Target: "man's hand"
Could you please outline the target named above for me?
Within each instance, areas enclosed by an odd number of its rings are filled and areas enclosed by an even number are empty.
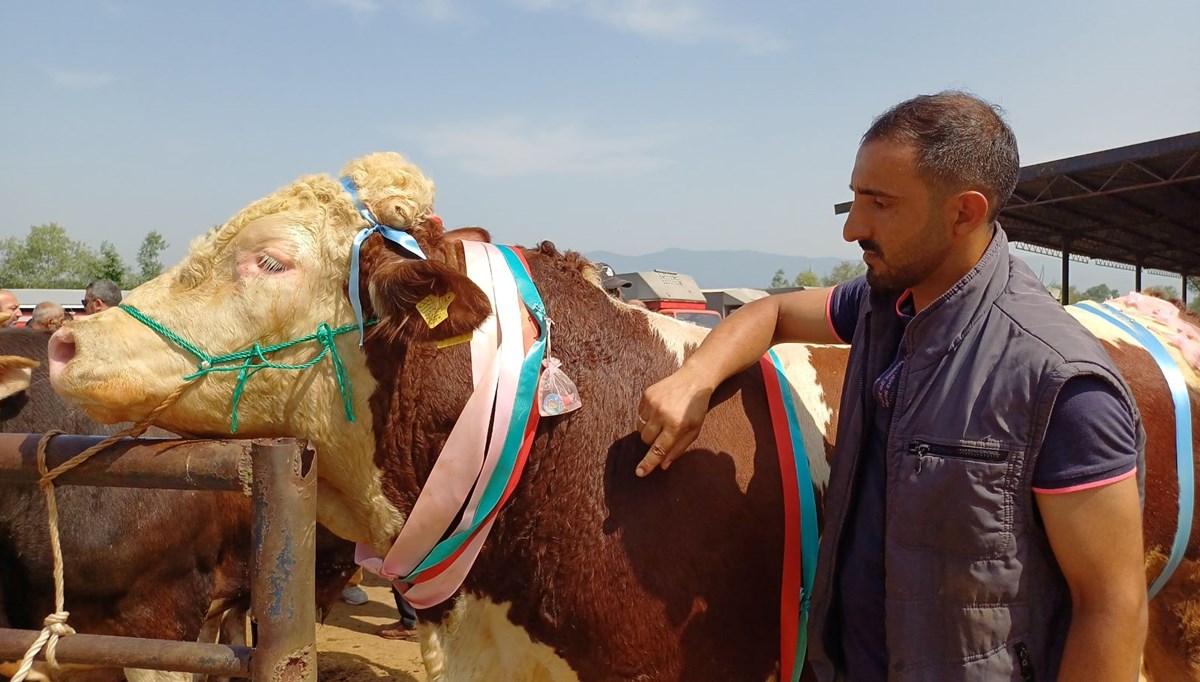
[[[636,472],[639,477],[647,476],[655,467],[661,466],[665,470],[697,438],[709,408],[709,404],[714,388],[709,381],[692,372],[681,370],[646,389],[638,407],[638,425],[642,441],[651,446],[647,454],[638,465]]]
[[[712,331],[696,351],[675,374],[649,387],[644,393],[638,408],[638,426],[642,440],[652,447],[637,467],[637,476],[645,476],[658,466],[666,469],[697,437],[708,410],[711,397],[717,386],[730,376],[753,365],[774,344],[789,342],[841,343],[827,321],[826,312],[831,293],[830,289],[810,289],[760,299],[749,303],[727,318]]]

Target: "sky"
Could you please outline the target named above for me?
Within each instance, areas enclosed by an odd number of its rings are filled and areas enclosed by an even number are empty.
[[[832,204],[850,199],[847,184],[859,138],[876,114],[911,95],[965,88],[1003,107],[1019,141],[1024,165],[1200,130],[1200,2],[1104,0],[1047,2],[840,2],[676,0],[320,0],[228,2],[0,0],[0,238],[25,235],[31,226],[55,221],[92,246],[109,239],[131,261],[145,233],[157,229],[170,243],[163,262],[182,259],[191,240],[254,200],[312,172],[336,173],[357,155],[395,149],[419,165],[438,185],[437,209],[449,225],[484,225],[499,242],[531,244],[549,238],[561,248],[641,254],[666,248],[735,249],[858,259],[860,247],[843,242]],[[1132,285],[1132,273],[1107,269],[1099,274],[1119,287]]]

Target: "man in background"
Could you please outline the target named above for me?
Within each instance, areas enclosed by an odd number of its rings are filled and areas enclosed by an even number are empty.
[[[34,309],[27,328],[51,332],[58,330],[67,318],[67,314],[62,305],[51,301],[45,301],[38,304]]]
[[[20,316],[19,301],[14,293],[6,289],[0,289],[0,315],[6,314],[10,316],[7,322],[0,323],[0,326],[9,327],[16,327]]]
[[[85,309],[85,314],[94,314],[115,306],[119,305],[122,299],[122,293],[119,286],[110,280],[104,279],[94,280],[87,285],[83,302]]]

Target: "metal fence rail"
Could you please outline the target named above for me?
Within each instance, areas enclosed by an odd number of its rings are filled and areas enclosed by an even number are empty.
[[[117,444],[57,479],[57,484],[176,489],[240,490],[252,495],[251,609],[258,627],[258,646],[251,648],[217,644],[77,634],[60,639],[56,650],[59,662],[174,671],[289,682],[316,681],[314,570],[315,559],[316,459],[313,449],[304,442],[289,439],[212,441],[132,439]],[[37,484],[36,452],[40,434],[0,434],[0,486]],[[104,439],[95,436],[58,436],[46,451],[50,469]],[[0,629],[0,659],[19,660],[38,635],[37,631]]]

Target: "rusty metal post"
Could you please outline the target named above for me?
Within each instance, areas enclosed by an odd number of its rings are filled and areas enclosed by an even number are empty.
[[[61,664],[84,664],[123,668],[138,668],[196,673],[219,676],[246,677],[249,671],[250,648],[209,643],[169,641],[116,636],[76,634],[61,639],[57,644],[56,657]],[[0,629],[0,660],[20,660],[40,633],[36,631]],[[36,659],[44,662],[45,655],[43,651]]]
[[[258,682],[317,682],[315,639],[315,596],[313,592],[315,557],[315,522],[317,483],[315,451],[306,443],[285,439],[255,440],[252,446],[253,487],[253,510],[251,580],[251,613],[258,626],[258,640],[251,656],[251,677]]]
[[[249,494],[251,471],[249,441],[149,439],[125,439],[96,454],[83,464],[55,480],[58,485],[84,485],[110,487],[243,491]],[[0,485],[36,485],[39,479],[36,463],[37,446],[42,434],[0,434]],[[50,468],[56,467],[103,440],[102,436],[61,435],[52,439],[47,449],[47,462]]]

